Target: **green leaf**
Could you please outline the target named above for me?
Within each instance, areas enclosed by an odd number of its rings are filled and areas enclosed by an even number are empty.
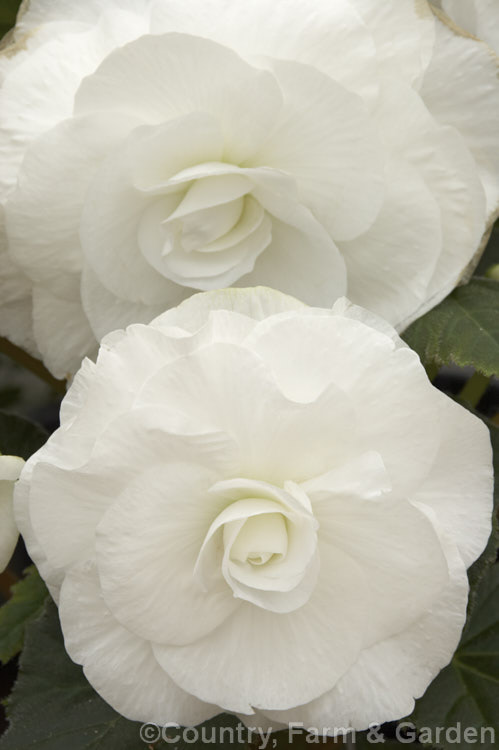
[[[478,371],[488,376],[499,374],[499,282],[475,276],[466,286],[459,287],[439,305],[414,323],[403,333],[403,338],[420,356],[425,365],[432,363],[439,365],[454,363],[459,366],[472,366]]]
[[[12,596],[9,601],[0,608],[0,662],[6,663],[21,651],[24,639],[25,627],[40,614],[48,594],[46,587],[35,567],[32,566],[25,571],[26,576],[12,587]]]
[[[14,26],[18,9],[20,5],[20,0],[2,0],[0,8],[0,39]]]
[[[495,564],[480,582],[472,615],[464,631],[460,644],[450,665],[443,670],[430,686],[423,697],[418,701],[412,719],[419,728],[428,727],[434,732],[437,727],[454,727],[460,724],[463,729],[468,727],[477,728],[479,743],[447,741],[444,735],[438,744],[446,750],[461,750],[478,746],[483,750],[491,750],[496,746],[488,728],[492,728],[499,739],[499,565]],[[486,732],[480,744],[481,731]]]
[[[15,455],[27,459],[41,447],[46,442],[48,435],[46,431],[41,427],[30,421],[20,417],[0,411],[0,453],[7,455]]]
[[[7,703],[10,726],[0,743],[0,750],[109,750],[146,750],[150,746],[140,738],[141,724],[123,718],[101,699],[85,679],[81,668],[72,662],[65,651],[56,606],[48,599],[41,615],[27,626],[24,650],[21,657],[19,678]],[[230,746],[248,749],[246,730],[242,731],[240,743],[236,732],[239,722],[235,717],[221,715],[203,725],[209,736],[212,730],[216,738],[221,727],[230,729],[226,741],[209,744],[211,748]],[[151,743],[151,747],[163,750],[169,747],[179,750],[206,750],[206,741],[169,743],[162,741]]]

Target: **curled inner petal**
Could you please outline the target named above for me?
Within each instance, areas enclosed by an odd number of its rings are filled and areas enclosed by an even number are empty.
[[[318,568],[317,539],[318,524],[310,510],[310,504],[303,490],[291,482],[286,482],[284,490],[267,483],[253,480],[238,479],[219,482],[211,488],[210,493],[220,499],[232,500],[212,523],[199,554],[194,571],[195,578],[204,590],[209,590],[219,580],[220,570],[236,597],[247,600],[265,609],[278,612],[292,611],[307,601],[315,585]]]

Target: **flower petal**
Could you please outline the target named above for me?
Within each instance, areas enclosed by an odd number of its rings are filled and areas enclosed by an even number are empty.
[[[85,356],[95,356],[97,348],[97,343],[84,312],[80,299],[68,300],[57,296],[42,286],[35,286],[33,290],[33,317],[35,337],[44,362],[48,369],[58,378],[67,379],[77,370]]]
[[[0,177],[0,194],[2,198],[15,185],[18,170],[27,147],[40,135],[72,115],[75,91],[84,77],[94,72],[101,61],[116,47],[124,44],[147,30],[148,22],[143,16],[119,12],[115,9],[103,12],[89,26],[83,26],[78,22],[62,22],[39,29],[34,27],[23,41],[21,47],[28,44],[29,54],[23,54],[21,60],[17,61],[18,53],[12,57],[12,64],[6,71],[0,90],[0,157],[2,165],[2,173]],[[22,25],[19,34],[23,33]]]
[[[191,332],[198,330],[205,322],[210,310],[227,310],[236,312],[255,320],[262,320],[271,315],[290,310],[302,310],[307,309],[304,303],[290,296],[270,288],[257,287],[245,289],[225,289],[194,295],[183,302],[175,308],[167,311],[154,320],[152,326],[159,328],[166,328],[170,326],[179,327]]]
[[[14,483],[18,479],[23,467],[24,462],[21,458],[10,456],[0,456],[0,573],[7,567],[16,546],[19,535],[18,528],[14,517],[13,504]]]
[[[6,222],[10,253],[34,284],[49,284],[52,292],[64,294],[67,277],[81,271],[83,263],[79,236],[81,215],[89,186],[102,160],[122,139],[135,122],[122,114],[99,113],[88,117],[66,120],[36,141],[28,151],[20,171],[19,180],[6,205]],[[69,299],[74,301],[74,293],[70,293]]]
[[[362,651],[355,665],[349,669],[332,690],[309,704],[288,712],[265,712],[269,719],[287,722],[299,721],[312,726],[329,726],[333,715],[335,726],[353,727],[359,730],[366,729],[373,721],[380,724],[413,713],[414,699],[420,697],[441,669],[449,663],[458,644],[466,616],[466,608],[468,593],[468,583],[465,568],[455,548],[448,542],[445,546],[451,575],[448,585],[440,595],[438,603],[408,629]]]
[[[147,305],[162,305],[163,309],[182,301],[185,291],[153,268],[140,251],[139,232],[141,218],[153,199],[134,187],[134,180],[155,184],[159,171],[165,181],[181,168],[219,158],[222,146],[219,127],[211,116],[194,113],[157,127],[142,127],[133,131],[123,148],[112,154],[102,165],[88,193],[81,220],[81,241],[85,258],[102,283],[118,297]],[[166,155],[160,161],[157,156],[158,152]]]
[[[357,414],[361,414],[361,432],[357,444],[364,450],[376,450],[382,456],[394,488],[403,494],[418,486],[432,466],[440,438],[435,415],[435,393],[416,354],[404,346],[397,348],[392,338],[362,322],[325,312],[318,326],[315,315],[305,316],[297,313],[262,321],[245,343],[262,358],[270,369],[281,390],[289,398],[306,401],[315,398],[330,383],[344,392],[355,406]],[[429,435],[428,425],[436,426]]]
[[[365,615],[362,604],[363,593],[367,594],[361,570],[350,557],[337,550],[328,556],[328,569],[331,574],[323,577],[306,604],[285,616],[267,611],[248,603],[242,603],[238,610],[217,629],[203,639],[186,646],[154,646],[154,653],[159,662],[179,686],[198,697],[206,696],[226,710],[249,714],[253,708],[288,708],[311,700],[330,688],[357,658],[361,644],[361,620]],[[347,595],[352,587],[361,595],[356,598]],[[200,672],[198,664],[204,664]]]
[[[392,80],[383,90],[378,105],[377,114],[380,127],[385,143],[390,144],[394,153],[400,155],[420,173],[439,205],[441,212],[442,238],[442,248],[435,271],[427,290],[425,300],[411,316],[398,324],[398,329],[402,330],[411,322],[443,299],[457,284],[478,248],[485,230],[485,196],[474,159],[468,151],[464,140],[454,128],[437,125],[420,98],[411,88]]]
[[[378,85],[376,51],[370,31],[349,0],[337,0],[333,3],[323,0],[316,2],[313,7],[305,0],[276,0],[271,5],[265,0],[253,0],[251,6],[240,0],[225,2],[218,0],[206,0],[197,8],[179,0],[173,0],[167,4],[159,0],[153,2],[151,27],[154,33],[176,31],[209,38],[233,48],[249,61],[257,60],[262,56],[300,61],[312,65],[362,96],[369,98],[376,96]],[[281,33],[284,25],[287,33]]]
[[[153,655],[150,644],[131,633],[118,623],[107,608],[102,597],[95,565],[91,562],[86,562],[71,569],[66,577],[61,591],[60,614],[66,647],[73,660],[83,665],[85,674],[90,683],[109,704],[122,715],[131,720],[155,722],[162,726],[174,720],[184,724],[197,724],[219,713],[218,707],[201,702],[178,687],[159,665]],[[82,607],[74,608],[74,601],[79,601]]]
[[[436,391],[435,396],[439,427],[442,434],[440,447],[428,476],[420,488],[411,496],[411,500],[427,505],[434,511],[441,525],[452,535],[467,568],[471,565],[484,549],[490,534],[492,509],[493,479],[489,431],[482,421],[449,398]]]
[[[355,444],[355,419],[349,398],[336,386],[330,385],[310,403],[300,403],[289,400],[281,392],[264,362],[256,355],[241,346],[225,343],[216,343],[169,364],[146,382],[138,395],[136,405],[162,405],[168,429],[188,434],[197,432],[201,429],[221,431],[236,441],[239,450],[240,476],[259,479],[278,485],[287,480],[299,482],[322,473],[336,465],[351,454]],[[309,447],[303,452],[304,443]]]
[[[361,16],[373,35],[378,56],[379,73],[382,78],[397,77],[411,84],[419,81],[427,68],[435,42],[434,21],[432,12],[426,2],[412,2],[396,0],[385,0],[381,3],[377,0],[349,0]]]
[[[181,463],[171,460],[141,474],[110,507],[97,527],[96,556],[99,576],[105,602],[120,623],[141,638],[158,643],[183,645],[203,637],[219,626],[240,605],[221,576],[218,585],[208,591],[203,590],[193,575],[194,566],[208,528],[226,502],[207,492],[218,476],[213,470],[194,463]],[[144,585],[144,571],[147,571],[147,586]]]
[[[321,549],[328,545],[349,555],[363,570],[369,593],[363,603],[366,613],[366,622],[363,630],[364,646],[373,644],[405,630],[432,606],[437,604],[441,592],[447,584],[449,575],[446,557],[442,549],[439,536],[431,522],[421,511],[406,500],[390,494],[372,499],[338,493],[331,481],[330,490],[308,491],[316,517],[320,525]],[[331,567],[323,561],[322,575],[328,575]],[[349,595],[355,598],[360,594],[352,589]]]
[[[391,162],[386,168],[387,190],[383,206],[377,218],[368,231],[353,241],[340,243],[340,249],[345,260],[348,274],[348,295],[351,300],[377,313],[396,325],[410,317],[421,305],[425,299],[427,288],[434,272],[442,246],[442,233],[440,207],[418,172],[407,164]]]
[[[253,285],[274,287],[307,303],[322,305],[328,307],[346,292],[346,273],[344,261],[337,248],[329,236],[316,220],[298,205],[290,204],[290,212],[294,212],[294,217],[289,224],[274,218],[272,222],[272,242],[259,256],[253,270],[240,278],[234,285],[244,287]]]
[[[279,169],[294,177],[297,182],[300,200],[309,207],[335,240],[352,239],[366,230],[373,222],[382,204],[384,187],[382,150],[373,121],[363,100],[312,67],[294,62],[273,61],[272,66],[284,94],[284,106],[269,137],[248,164],[254,166],[265,165]]]
[[[220,122],[225,142],[224,161],[238,163],[251,156],[265,137],[280,111],[282,99],[278,85],[271,73],[252,68],[230,49],[208,40],[181,34],[169,34],[157,36],[145,36],[111,53],[94,74],[83,82],[76,96],[75,109],[76,114],[99,110],[115,110],[135,113],[152,125],[194,112],[202,112],[216,116]]]
[[[89,266],[85,266],[82,273],[81,286],[81,298],[84,311],[97,340],[101,340],[104,336],[113,331],[124,328],[132,324],[148,323],[163,311],[163,305],[148,306],[139,302],[134,302],[117,297],[102,284]],[[185,290],[187,296],[188,290]]]
[[[442,7],[449,17],[455,21],[458,26],[487,43],[495,52],[499,53],[499,8],[495,0],[443,0]]]
[[[446,25],[437,19],[436,24],[437,37],[434,53],[421,87],[421,95],[433,115],[440,123],[455,127],[463,136],[477,163],[487,196],[487,212],[489,219],[499,208],[499,136],[497,126],[499,118],[499,98],[498,61],[485,44],[458,35]],[[482,8],[487,16],[487,24],[491,32],[492,16]],[[496,23],[499,31],[499,14],[496,7]]]

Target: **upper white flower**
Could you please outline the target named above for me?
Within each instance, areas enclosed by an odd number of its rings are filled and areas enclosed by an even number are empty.
[[[13,508],[13,498],[15,482],[20,476],[24,463],[22,458],[11,456],[0,455],[0,573],[7,567],[15,548],[19,534],[14,517]]]
[[[492,478],[490,438],[482,422],[432,387],[417,357],[385,322],[341,299],[332,310],[309,308],[278,292],[256,288],[197,294],[148,325],[137,324],[104,339],[96,364],[87,359],[63,402],[61,427],[27,464],[15,491],[16,517],[31,554],[59,605],[66,646],[98,692],[122,714],[135,720],[195,724],[225,709],[245,716],[251,724],[302,721],[307,726],[365,726],[405,716],[455,650],[465,618],[468,589],[466,570],[484,548],[491,528]]]
[[[16,29],[14,43],[0,59],[0,202],[6,209],[6,234],[0,256],[1,332],[33,351],[38,348],[50,370],[60,377],[74,371],[105,333],[133,322],[146,322],[197,290],[264,284],[292,294],[310,304],[331,305],[342,293],[386,318],[399,329],[443,298],[455,286],[473,257],[499,200],[499,85],[496,62],[484,44],[456,35],[421,0],[209,0],[31,0]]]

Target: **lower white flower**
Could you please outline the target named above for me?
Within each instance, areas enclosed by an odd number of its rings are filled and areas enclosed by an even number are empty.
[[[0,455],[0,573],[7,567],[16,546],[19,534],[14,517],[13,508],[14,483],[19,479],[24,463],[23,459],[17,457]]]
[[[260,288],[197,294],[148,325],[137,324],[105,337],[96,364],[86,359],[63,403],[60,428],[27,464],[16,491],[16,516],[29,550],[58,603],[66,647],[97,691],[122,714],[134,720],[196,724],[224,710],[235,712],[250,724],[305,722],[307,726],[352,726],[358,728],[407,715],[436,674],[453,656],[465,619],[468,591],[466,569],[485,547],[491,525],[492,499],[491,449],[487,430],[482,422],[432,387],[417,357],[385,322],[342,299],[330,310],[310,308],[283,294]]]

